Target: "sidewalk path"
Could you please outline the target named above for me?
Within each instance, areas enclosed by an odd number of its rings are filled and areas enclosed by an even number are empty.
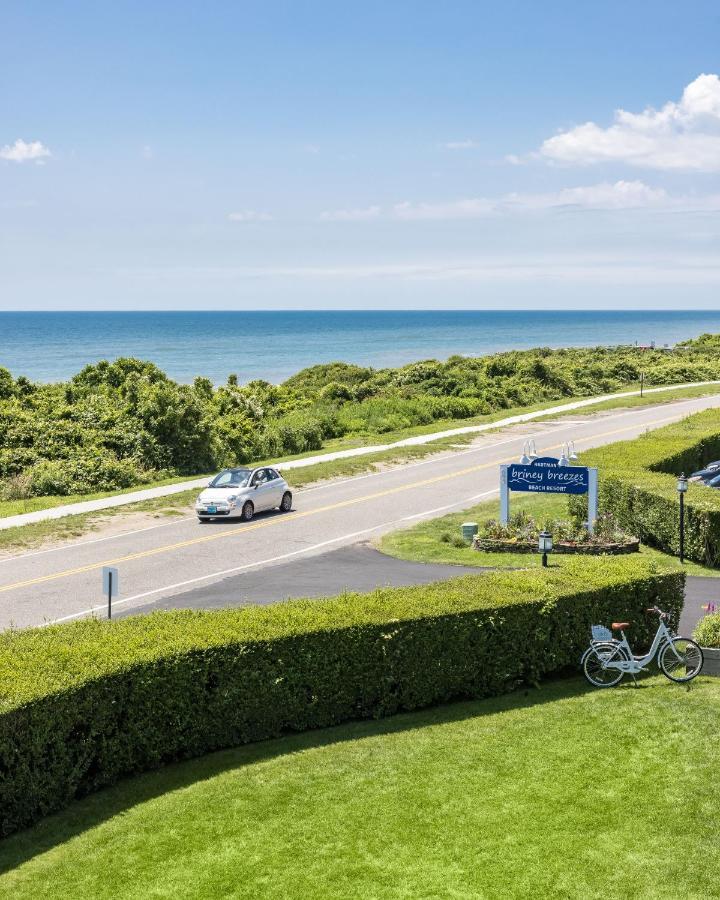
[[[488,423],[451,429],[412,437],[388,444],[362,447],[318,455],[276,464],[276,468],[283,472],[320,463],[366,455],[409,446],[424,445],[443,438],[484,432],[570,411],[578,410],[612,400],[638,396],[641,391],[635,390],[585,399],[527,413],[511,416]],[[201,478],[159,487],[149,488],[103,498],[58,506],[53,508],[0,518],[0,530],[127,505],[146,500],[168,496],[192,489],[199,489],[207,486],[207,478]],[[645,389],[644,394],[662,393],[683,388],[720,385],[720,380],[715,380]]]

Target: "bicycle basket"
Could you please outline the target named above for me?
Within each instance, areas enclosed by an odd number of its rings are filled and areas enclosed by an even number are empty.
[[[592,641],[612,641],[612,632],[607,628],[601,625],[592,625],[591,627]]]

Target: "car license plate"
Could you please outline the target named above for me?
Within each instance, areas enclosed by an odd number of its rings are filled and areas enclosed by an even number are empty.
[[[207,508],[207,512],[210,513],[216,513],[217,511],[217,507],[215,506],[208,506]]]

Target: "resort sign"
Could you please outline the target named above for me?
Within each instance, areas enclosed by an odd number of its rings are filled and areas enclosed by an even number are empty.
[[[510,515],[510,492],[558,493],[565,494],[588,494],[588,529],[592,534],[598,509],[598,477],[596,468],[569,465],[567,458],[559,459],[551,457],[537,457],[531,461],[500,465],[500,521],[507,526]]]
[[[550,457],[539,457],[529,464],[512,464],[508,466],[507,480],[509,490],[523,492],[539,492],[581,494],[587,493],[589,489],[589,471],[588,467],[570,466],[561,466],[558,459]]]

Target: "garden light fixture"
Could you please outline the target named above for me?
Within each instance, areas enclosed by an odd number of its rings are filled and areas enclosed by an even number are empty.
[[[677,488],[680,503],[679,508],[679,526],[680,536],[679,559],[681,564],[684,564],[684,496],[688,489],[688,479],[682,472],[677,482]]]
[[[547,531],[543,531],[539,533],[538,544],[538,548],[542,555],[542,563],[543,567],[548,567],[547,554],[553,550],[553,544],[552,535]]]

